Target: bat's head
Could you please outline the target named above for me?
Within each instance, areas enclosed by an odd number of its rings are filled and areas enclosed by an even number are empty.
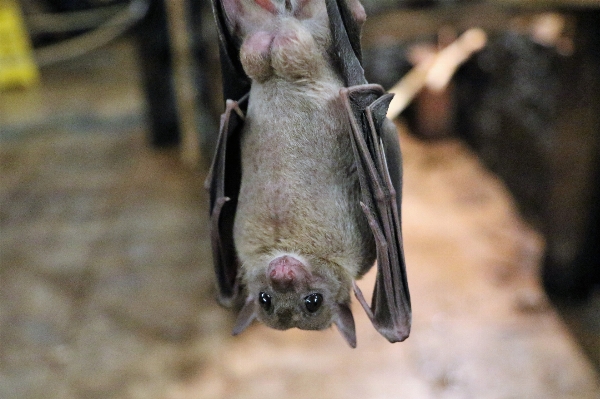
[[[295,327],[306,330],[322,330],[335,324],[346,340],[353,348],[356,344],[354,321],[349,306],[349,287],[330,265],[318,260],[308,263],[292,255],[281,255],[270,261],[267,268],[257,274],[246,276],[247,300],[239,315],[233,332],[235,336],[241,333],[255,318],[274,329],[284,330]]]

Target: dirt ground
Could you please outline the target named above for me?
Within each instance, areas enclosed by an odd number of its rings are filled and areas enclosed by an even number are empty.
[[[134,55],[128,42],[121,42],[79,60],[45,70],[42,85],[30,91],[0,93],[0,398],[30,399],[87,399],[338,398],[491,398],[600,399],[600,377],[539,287],[538,271],[544,240],[519,217],[514,204],[501,182],[485,170],[464,144],[454,140],[430,143],[417,140],[400,127],[405,169],[403,220],[407,266],[413,306],[413,331],[407,342],[391,345],[374,331],[359,305],[353,304],[357,325],[358,349],[350,349],[334,328],[324,332],[274,331],[255,324],[239,337],[230,337],[235,314],[216,305],[207,221],[207,197],[202,187],[205,171],[193,171],[182,166],[175,151],[155,151],[147,146],[144,107]],[[370,287],[371,273],[360,286]]]

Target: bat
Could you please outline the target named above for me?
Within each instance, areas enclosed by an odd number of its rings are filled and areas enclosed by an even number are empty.
[[[256,320],[278,330],[293,328],[322,331],[334,324],[351,347],[356,347],[355,323],[350,307],[352,290],[379,333],[393,343],[408,338],[411,322],[411,306],[405,267],[401,226],[402,169],[400,148],[395,125],[385,116],[392,97],[381,86],[367,83],[361,64],[360,32],[366,16],[359,0],[211,0],[218,29],[224,96],[227,100],[221,122],[216,151],[206,183],[210,196],[211,241],[220,304],[227,306],[241,306],[232,334],[238,335]],[[374,265],[377,259],[377,276],[370,307],[355,282]]]

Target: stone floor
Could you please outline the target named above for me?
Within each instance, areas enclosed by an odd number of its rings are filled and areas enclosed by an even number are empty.
[[[537,276],[544,240],[521,220],[503,185],[459,142],[422,143],[400,129],[405,161],[404,235],[414,318],[412,336],[404,343],[391,345],[374,331],[356,303],[358,349],[350,350],[334,328],[326,332],[274,331],[256,324],[238,337],[229,336],[235,315],[215,303],[206,214],[207,198],[201,185],[205,173],[184,168],[173,151],[154,151],[145,144],[146,127],[135,57],[128,42],[121,42],[75,61],[44,70],[42,86],[27,92],[0,92],[0,398],[31,399],[76,399],[359,398],[487,398],[600,399],[600,381],[597,372],[540,289]],[[368,274],[361,286],[368,287],[374,276]]]

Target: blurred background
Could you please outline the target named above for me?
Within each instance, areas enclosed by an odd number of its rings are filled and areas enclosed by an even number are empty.
[[[403,226],[408,276],[413,302],[413,330],[407,342],[391,345],[374,331],[360,307],[353,303],[359,348],[351,350],[334,328],[324,332],[274,331],[256,324],[237,337],[229,336],[236,314],[216,304],[208,225],[208,200],[203,185],[216,140],[219,115],[223,110],[217,38],[209,2],[197,0],[0,0],[0,398],[150,398],[154,399],[215,398],[600,398],[600,10],[597,0],[362,0],[369,16],[363,32],[363,57],[367,79],[391,89],[402,77],[415,88],[397,121],[404,159]],[[481,47],[449,61],[443,55],[471,27],[486,33]],[[374,277],[368,274],[360,285],[369,291]],[[427,78],[414,72],[425,67]]]

